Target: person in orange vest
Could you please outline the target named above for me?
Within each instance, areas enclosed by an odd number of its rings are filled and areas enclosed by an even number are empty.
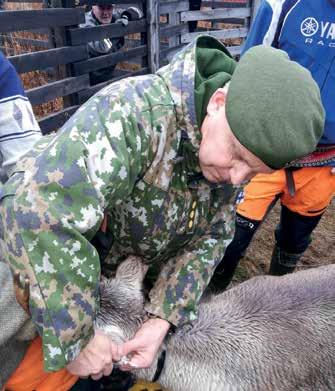
[[[281,211],[280,222],[275,232],[276,241],[271,260],[270,274],[280,275],[294,271],[296,265],[311,241],[311,235],[331,201],[335,191],[335,113],[334,109],[335,95],[335,67],[334,62],[335,48],[334,34],[331,33],[332,17],[335,13],[335,0],[263,0],[245,44],[243,53],[253,46],[262,44],[286,51],[291,59],[308,69],[319,87],[326,116],[324,132],[315,151],[299,161],[295,162],[290,169],[282,169],[268,175],[256,175],[237,198],[237,212],[235,222],[235,236],[225,253],[222,261],[216,269],[210,285],[213,290],[224,290],[230,283],[239,262],[246,250],[259,226],[279,198],[281,202]]]

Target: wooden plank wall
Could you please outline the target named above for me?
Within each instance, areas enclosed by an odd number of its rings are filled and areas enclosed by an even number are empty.
[[[8,57],[19,73],[22,74],[28,72],[45,70],[49,67],[64,67],[65,71],[59,73],[61,80],[52,80],[43,85],[33,88],[27,90],[27,95],[30,99],[33,105],[38,105],[42,103],[48,102],[58,97],[64,97],[74,94],[83,89],[89,87],[88,75],[83,76],[74,76],[66,72],[66,65],[70,64],[74,61],[84,60],[87,56],[86,46],[76,47],[67,46],[65,38],[61,40],[58,36],[58,47],[40,51],[27,53]],[[0,14],[0,32],[6,34],[21,31],[29,31],[33,29],[43,29],[52,27],[55,35],[59,34],[63,29],[63,34],[67,27],[75,25],[84,22],[84,12],[80,9],[68,9],[61,8],[57,9],[46,9],[14,11],[2,11]],[[40,123],[44,133],[54,130],[60,127],[78,105],[69,110],[70,102],[65,102],[63,109],[44,118],[40,118]]]
[[[39,51],[9,56],[11,62],[21,74],[29,72],[57,69],[57,78],[50,80],[45,84],[30,89],[26,92],[34,106],[62,97],[64,103],[62,108],[40,119],[40,124],[44,133],[56,130],[75,112],[79,105],[100,89],[112,81],[108,81],[94,86],[90,85],[89,72],[126,61],[132,61],[139,65],[134,71],[118,70],[113,80],[132,75],[138,75],[156,71],[159,66],[166,64],[173,55],[198,35],[206,33],[216,37],[226,43],[232,54],[238,56],[241,51],[241,46],[248,32],[253,6],[252,0],[203,1],[201,9],[196,11],[190,11],[189,0],[135,0],[126,4],[127,6],[137,4],[144,11],[144,19],[130,22],[126,27],[120,24],[92,27],[83,29],[78,26],[85,21],[84,5],[89,6],[107,0],[61,0],[63,8],[54,8],[18,11],[0,11],[0,33],[5,35],[20,31],[49,32],[49,38],[44,44],[40,43]],[[86,45],[90,41],[129,35],[134,38],[135,45],[131,45],[128,49],[95,58],[89,58]],[[189,32],[189,23],[193,21],[198,21],[197,30]],[[125,3],[121,0],[110,1],[124,7]],[[39,42],[31,41],[31,47],[38,46]]]
[[[223,41],[226,45],[228,49],[233,56],[240,56],[242,45],[247,35],[249,28],[251,13],[250,0],[241,1],[203,1],[202,4],[201,10],[197,11],[185,11],[181,13],[181,22],[198,21],[198,26],[197,31],[190,33],[183,34],[182,39],[182,45],[191,42],[194,38],[200,34],[207,34],[215,37]]]
[[[58,129],[80,105],[83,101],[87,99],[98,90],[111,81],[95,86],[90,86],[89,72],[130,59],[140,59],[144,56],[148,56],[148,45],[140,45],[129,50],[114,53],[96,58],[89,58],[86,45],[91,40],[100,40],[106,37],[116,37],[129,34],[140,34],[147,31],[147,23],[145,19],[129,23],[127,28],[120,24],[87,28],[79,28],[79,24],[85,22],[84,8],[60,8],[17,11],[0,11],[0,34],[9,34],[24,31],[41,31],[46,28],[51,29],[55,47],[45,46],[44,50],[36,51],[32,48],[32,52],[9,56],[8,57],[19,73],[23,76],[29,72],[49,71],[57,67],[58,71],[56,81],[53,77],[45,84],[27,90],[27,94],[34,108],[43,103],[50,102],[59,97],[63,98],[63,108],[38,119],[44,134]],[[149,69],[145,66],[135,71],[116,71],[115,79],[130,75],[148,73]]]
[[[160,44],[161,48],[160,53],[160,65],[165,65],[175,53],[183,47],[182,40],[182,36],[189,32],[188,24],[181,19],[181,12],[189,10],[189,1],[185,0],[178,1],[170,0],[160,1],[159,5],[160,27]],[[165,24],[161,22],[165,20]]]

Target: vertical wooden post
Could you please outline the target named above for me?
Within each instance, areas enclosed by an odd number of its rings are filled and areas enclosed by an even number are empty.
[[[159,50],[160,46],[159,35],[159,0],[147,0],[146,3],[147,32],[148,57],[148,64],[150,72],[153,73],[159,68]]]
[[[219,30],[221,29],[220,24],[220,23],[212,21],[211,20],[211,25],[212,29]],[[221,6],[223,5],[217,5],[212,3],[212,9],[219,8],[223,7]]]
[[[141,45],[147,45],[148,48],[149,48],[148,44],[148,40],[147,37],[149,33],[148,31],[144,32],[141,32],[140,35],[140,39]],[[142,57],[141,64],[142,68],[148,68],[149,54],[149,49],[146,50],[148,50],[148,55]],[[142,9],[144,17],[147,21],[147,0],[142,0]]]
[[[54,47],[63,47],[69,45],[68,39],[67,30],[73,27],[79,27],[77,26],[66,26],[64,27],[58,27],[54,28],[53,35],[54,43]],[[65,65],[58,65],[58,78],[62,79],[73,76],[72,64]],[[59,7],[68,8],[75,7],[75,0],[51,0],[52,4],[55,8]],[[77,93],[66,96],[63,97],[63,102],[64,108],[69,107],[75,105],[79,102]]]
[[[189,10],[192,11],[196,11],[200,10],[201,6],[201,0],[189,0]],[[190,33],[196,31],[198,23],[197,21],[190,21],[189,23],[188,21],[189,31]]]
[[[180,13],[173,11],[168,14],[168,21],[169,25],[174,25],[180,24]],[[169,48],[177,46],[180,44],[180,39],[178,35],[171,37],[167,40],[169,40]]]
[[[65,8],[74,8],[76,5],[76,1],[74,0],[61,0],[62,4],[62,7]]]

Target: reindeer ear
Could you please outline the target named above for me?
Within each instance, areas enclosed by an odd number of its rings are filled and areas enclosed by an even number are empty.
[[[129,256],[126,260],[121,263],[117,269],[116,274],[116,278],[122,280],[129,285],[133,285],[134,286],[138,285],[141,287],[144,277],[148,269],[148,266],[144,264],[140,258],[135,256]]]

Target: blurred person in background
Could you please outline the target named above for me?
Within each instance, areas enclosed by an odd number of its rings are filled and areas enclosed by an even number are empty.
[[[130,7],[125,10],[115,10],[114,4],[108,3],[106,2],[105,4],[93,5],[91,10],[85,14],[85,23],[80,25],[80,27],[93,27],[115,23],[127,26],[129,21],[133,21],[141,19],[143,15],[142,11],[136,7]],[[87,46],[88,48],[89,56],[92,58],[113,53],[119,50],[124,46],[125,42],[124,36],[112,38],[105,38],[101,40],[89,42]],[[101,69],[96,70],[90,73],[90,80],[93,85],[112,79],[116,65],[112,65]]]

